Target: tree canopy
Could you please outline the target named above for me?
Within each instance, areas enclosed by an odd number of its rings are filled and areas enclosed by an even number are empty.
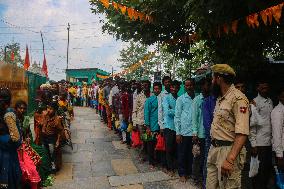
[[[213,58],[214,63],[227,63],[232,65],[238,69],[245,70],[258,69],[260,64],[265,64],[267,55],[277,59],[284,59],[284,28],[283,26],[284,20],[282,16],[278,23],[273,19],[272,23],[265,25],[259,16],[258,18],[259,26],[254,29],[248,26],[246,20],[247,16],[283,2],[280,0],[240,0],[236,1],[218,0],[121,0],[117,0],[116,2],[153,16],[154,20],[152,24],[141,21],[130,20],[126,14],[123,14],[111,6],[107,9],[103,6],[101,2],[96,0],[90,0],[92,7],[93,13],[105,13],[107,20],[104,21],[103,30],[119,39],[126,41],[132,40],[141,42],[148,45],[159,43],[167,44],[167,51],[185,59],[189,60],[193,58],[193,53],[190,49],[192,44],[176,41],[173,44],[165,42],[172,39],[176,39],[196,33],[199,40],[204,40],[204,45]],[[237,19],[237,32],[233,33],[230,29],[230,24]],[[224,30],[223,25],[227,25],[228,35]]]

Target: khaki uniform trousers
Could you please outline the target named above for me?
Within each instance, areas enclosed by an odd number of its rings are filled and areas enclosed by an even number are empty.
[[[215,147],[211,145],[208,156],[207,163],[207,174],[206,185],[206,189],[236,189],[241,188],[241,172],[244,166],[245,159],[246,153],[245,148],[243,148],[237,157],[234,163],[234,169],[230,176],[229,177],[225,177],[221,175],[221,167],[232,147],[233,146],[227,146]]]

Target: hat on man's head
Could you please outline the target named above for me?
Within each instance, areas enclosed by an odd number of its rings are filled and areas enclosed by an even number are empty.
[[[216,73],[224,75],[229,75],[236,76],[236,74],[233,68],[231,67],[227,64],[216,64],[212,66],[211,69],[213,73]]]

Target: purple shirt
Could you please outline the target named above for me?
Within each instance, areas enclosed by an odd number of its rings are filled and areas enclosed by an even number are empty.
[[[205,136],[206,138],[210,138],[210,133],[211,125],[213,120],[213,116],[216,103],[216,97],[212,96],[208,96],[210,97],[205,98],[202,105],[203,121],[203,123],[205,131]]]

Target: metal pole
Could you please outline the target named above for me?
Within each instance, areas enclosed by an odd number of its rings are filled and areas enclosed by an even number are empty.
[[[68,37],[67,50],[67,68],[68,70],[69,60],[69,33],[70,29],[70,25],[68,22],[67,32],[68,30]]]
[[[6,53],[7,49],[6,50],[7,47],[5,45],[4,50],[4,60],[6,63],[7,56],[6,58],[7,51]]]

